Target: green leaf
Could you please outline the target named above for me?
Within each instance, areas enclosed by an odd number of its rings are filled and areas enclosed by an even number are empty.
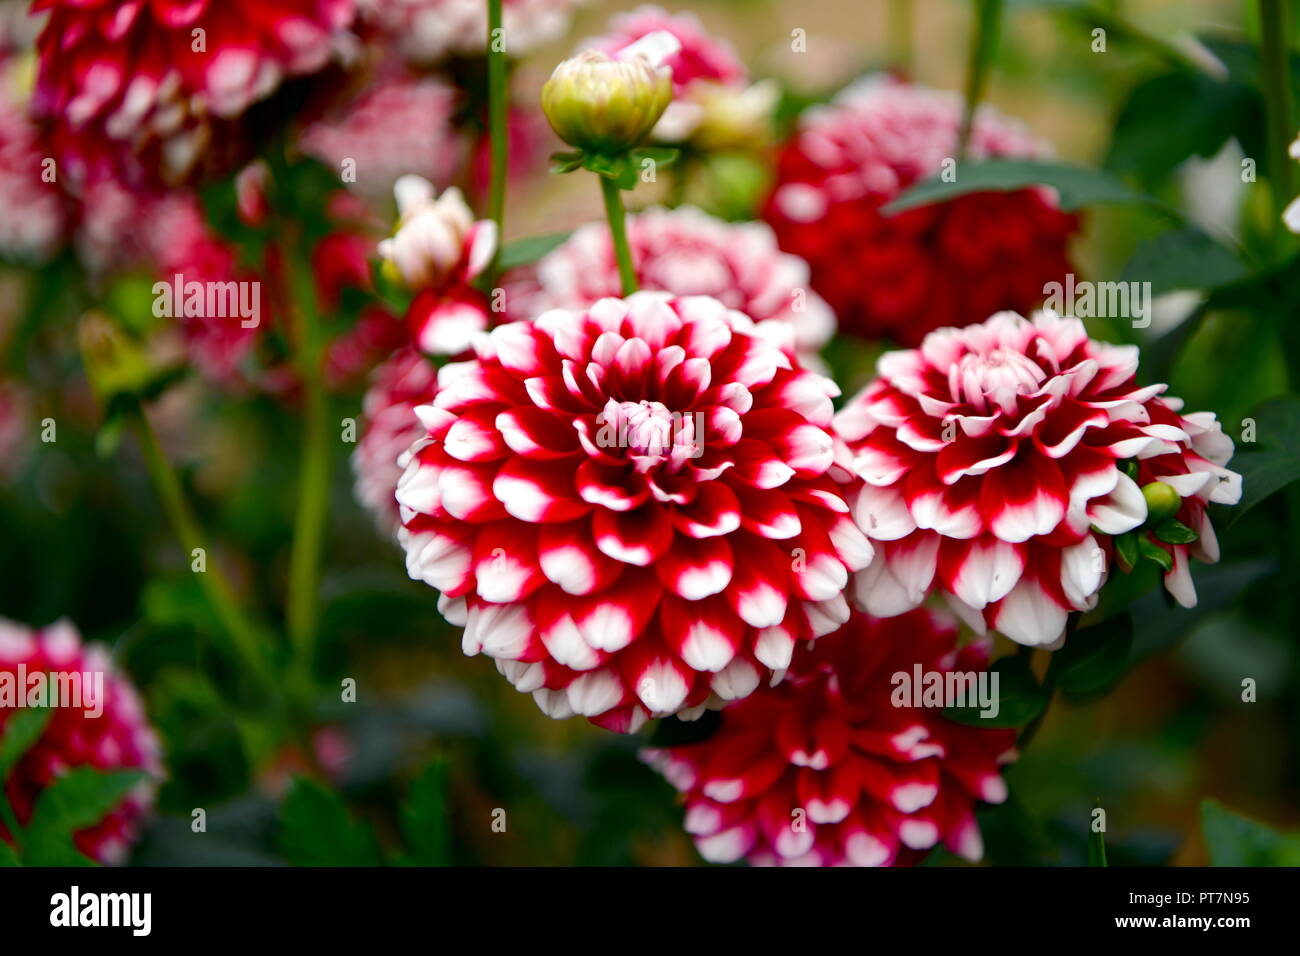
[[[77,850],[72,839],[72,834],[101,822],[146,775],[140,771],[103,771],[89,767],[76,767],[64,773],[39,795],[23,834],[24,861],[29,866],[82,866],[95,864]]]
[[[1158,565],[1167,573],[1172,572],[1173,563],[1171,554],[1166,550],[1153,542],[1144,534],[1140,534],[1137,539],[1137,545],[1141,557],[1151,561]]]
[[[582,151],[576,151],[572,152],[555,152],[550,157],[551,163],[550,172],[557,174],[566,174],[584,166]]]
[[[6,720],[3,733],[0,737],[0,785],[8,778],[9,773],[22,757],[40,737],[54,714],[50,708],[17,708]]]
[[[1246,268],[1236,254],[1197,228],[1187,228],[1167,231],[1139,243],[1133,255],[1124,268],[1120,278],[1122,282],[1150,282],[1150,295],[1155,296],[1175,290],[1206,289],[1224,285],[1240,280],[1247,274]]]
[[[1078,630],[1067,638],[1065,644],[1053,657],[1052,664],[1060,663],[1059,677],[1061,689],[1074,693],[1083,693],[1108,687],[1122,672],[1131,652],[1135,630],[1133,616],[1125,610],[1098,623]]]
[[[1118,561],[1121,568],[1125,573],[1131,572],[1138,562],[1140,558],[1138,547],[1138,533],[1131,531],[1113,538]]]
[[[633,165],[639,170],[644,160],[649,158],[658,167],[667,166],[676,162],[681,154],[681,150],[673,147],[652,147],[641,147],[632,152]]]
[[[405,865],[428,866],[447,866],[450,862],[450,832],[447,802],[447,762],[440,758],[433,761],[413,784],[401,814],[403,831],[409,851],[402,861]]]
[[[1202,801],[1202,830],[1212,866],[1300,866],[1300,834],[1284,833],[1226,809],[1212,799]]]
[[[22,865],[16,853],[11,845],[0,838],[0,868],[17,867]]]
[[[1278,491],[1300,478],[1300,398],[1288,396],[1268,402],[1254,416],[1255,443],[1244,442],[1238,445],[1239,452],[1228,465],[1242,475],[1242,496],[1240,502],[1232,508],[1228,518],[1228,527],[1239,520],[1243,514]]]
[[[1089,694],[1108,688],[1124,673],[1129,664],[1133,639],[1133,620],[1129,614],[1123,613],[1112,617],[1096,625],[1078,630],[1067,638],[1063,647],[1054,653],[1050,666],[1057,672],[1060,689],[1071,694]]]
[[[1105,169],[1118,173],[1134,173],[1149,189],[1163,182],[1189,157],[1212,158],[1234,133],[1236,111],[1247,104],[1250,95],[1244,87],[1199,72],[1177,71],[1152,78],[1135,86],[1117,117],[1108,154],[1104,163]]]
[[[297,866],[374,866],[380,864],[380,854],[373,832],[367,824],[353,821],[341,797],[336,793],[306,778],[297,777],[282,806],[280,817],[280,846],[288,862]]]
[[[1153,532],[1160,540],[1170,544],[1189,544],[1198,540],[1199,536],[1195,531],[1175,519],[1170,518],[1154,528]]]
[[[1025,725],[1039,715],[1047,705],[1049,698],[1035,677],[1025,656],[1013,655],[998,659],[989,669],[991,676],[997,674],[997,714],[993,716],[981,716],[982,707],[976,706],[945,708],[944,715],[950,719],[969,726],[1000,728],[1013,728]]]
[[[883,208],[883,212],[890,214],[976,192],[1012,191],[1035,186],[1048,186],[1057,190],[1059,207],[1067,211],[1094,204],[1142,204],[1157,207],[1166,212],[1173,212],[1157,199],[1134,189],[1107,173],[1083,167],[1047,161],[996,159],[984,162],[959,164],[954,182],[945,182],[940,178],[931,178],[913,186]]]
[[[1088,866],[1093,867],[1108,867],[1105,846],[1104,831],[1097,829],[1091,825],[1088,843]],[[1094,804],[1094,809],[1101,807],[1099,798]]]
[[[502,247],[498,261],[498,269],[505,270],[530,264],[540,259],[566,241],[573,233],[564,232],[528,237],[512,241]]]

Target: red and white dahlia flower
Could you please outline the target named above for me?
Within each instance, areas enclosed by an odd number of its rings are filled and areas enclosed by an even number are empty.
[[[813,355],[828,341],[836,326],[834,316],[824,301],[810,289],[807,263],[778,249],[772,230],[762,223],[727,223],[690,206],[672,210],[653,208],[627,217],[626,229],[640,288],[681,295],[708,295],[760,323],[778,340],[792,337],[792,347],[803,356]],[[620,295],[621,287],[609,229],[604,222],[582,225],[568,240],[544,257],[507,292],[507,315],[513,319],[537,315],[550,308],[582,309],[605,297]]]
[[[212,139],[211,119],[229,120],[272,93],[284,78],[318,72],[334,58],[337,43],[354,17],[354,0],[34,0],[32,10],[50,14],[38,41],[39,69],[34,103],[38,114],[56,121],[55,142],[78,175],[103,160],[119,170],[122,147],[129,154],[160,146],[157,158],[164,180],[187,177]]]
[[[1008,793],[998,767],[1014,758],[1015,731],[967,726],[946,719],[940,710],[894,704],[895,674],[913,675],[915,666],[936,674],[984,671],[988,649],[980,643],[957,649],[957,629],[930,611],[920,610],[884,621],[855,613],[841,629],[797,650],[785,679],[727,707],[721,714],[719,729],[702,742],[643,752],[643,759],[655,767],[685,796],[685,826],[705,860],[722,863],[745,859],[759,865],[903,865],[917,862],[938,843],[969,860],[979,860],[984,848],[973,811],[977,801],[1000,803]]]
[[[1149,526],[1144,486],[1163,481],[1178,493],[1177,518],[1200,536],[1193,546],[1169,545],[1148,534],[1152,543],[1172,553],[1172,567],[1164,583],[1182,604],[1196,602],[1187,567],[1188,554],[1213,563],[1219,554],[1206,502],[1236,503],[1241,492],[1241,477],[1224,467],[1234,448],[1211,412],[1181,416],[1181,400],[1160,397],[1167,385],[1137,385],[1138,349],[1091,341],[1080,320],[1039,311],[1032,322],[1012,313],[999,313],[980,325],[936,330],[917,349],[887,353],[878,361],[878,378],[836,414],[835,429],[854,453],[853,469],[865,482],[854,503],[854,517],[876,546],[875,562],[856,577],[853,592],[860,607],[877,616],[894,616],[919,605],[934,588],[975,628],[991,627],[1023,645],[1052,645],[1062,636],[1068,613],[1093,608],[1114,551],[1112,537]]]
[[[429,64],[454,56],[483,56],[487,43],[487,4],[482,0],[357,0],[363,17],[392,39],[403,56],[412,63]],[[505,52],[512,57],[519,57],[562,35],[568,27],[573,12],[584,0],[503,0],[502,18],[505,35]]]
[[[137,835],[139,819],[150,805],[162,770],[160,745],[131,683],[113,669],[106,649],[98,645],[83,645],[75,626],[64,620],[37,631],[0,618],[0,688],[8,687],[21,697],[0,693],[0,735],[19,707],[28,705],[33,675],[82,675],[77,681],[83,688],[82,706],[51,706],[52,716],[40,736],[15,765],[4,783],[4,798],[8,800],[20,825],[26,825],[42,792],[60,775],[75,767],[90,767],[101,770],[142,770],[152,778],[143,781],[99,822],[73,834],[77,849],[102,863],[121,863]],[[102,695],[95,701],[93,687],[102,678]],[[0,822],[0,839],[9,840],[11,835]],[[19,674],[27,675],[27,687],[17,687]]]
[[[871,558],[871,545],[850,519],[830,425],[835,384],[802,368],[759,334],[752,320],[710,298],[641,292],[624,299],[604,299],[584,311],[551,310],[532,322],[508,323],[475,340],[475,359],[442,368],[433,404],[418,409],[428,435],[411,447],[397,492],[408,572],[444,592],[438,605],[451,622],[464,626],[463,650],[493,656],[503,674],[555,718],[581,714],[610,729],[633,731],[648,717],[695,710],[746,696],[787,666],[796,643],[831,632],[849,616],[843,587]]]
[[[426,433],[414,409],[432,402],[436,393],[437,371],[432,362],[410,347],[398,350],[376,369],[363,400],[363,419],[361,436],[351,459],[355,480],[354,492],[358,501],[374,514],[381,531],[394,535],[402,523],[395,494],[404,469],[398,462],[407,450]]]
[[[938,174],[945,160],[955,157],[963,108],[958,96],[874,77],[845,89],[831,105],[809,110],[779,158],[777,180],[764,212],[784,249],[810,262],[813,285],[838,314],[842,329],[871,338],[887,337],[911,347],[936,327],[977,323],[1003,308],[1026,312],[1043,300],[1045,283],[1062,280],[1070,270],[1066,242],[1077,227],[1077,217],[1060,212],[1048,190],[1028,189],[1007,193],[978,193],[888,216],[879,209],[914,183]],[[1042,156],[1046,149],[1018,125],[985,107],[978,111],[967,153],[969,159]]]
[[[401,218],[394,236],[379,243],[378,251],[409,288],[418,292],[406,314],[416,346],[428,354],[455,355],[468,349],[472,336],[488,326],[487,299],[469,284],[490,264],[496,249],[496,224],[488,219],[475,221],[459,190],[453,187],[436,199],[432,184],[418,176],[408,175],[399,178],[394,189]]]

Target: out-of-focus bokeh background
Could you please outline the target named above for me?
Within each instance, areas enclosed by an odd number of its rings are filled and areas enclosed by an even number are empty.
[[[0,268],[0,340],[7,340],[9,385],[0,385],[0,431],[17,435],[0,458],[0,616],[38,625],[68,616],[89,639],[105,642],[141,689],[166,745],[169,776],[133,860],[141,864],[275,862],[276,800],[305,761],[301,753],[269,745],[255,716],[259,703],[211,645],[211,616],[162,514],[133,441],[106,457],[95,449],[99,420],[71,337],[79,309],[54,264],[38,275],[17,267]],[[451,861],[476,864],[692,864],[698,862],[670,787],[636,759],[638,739],[619,737],[577,720],[552,721],[502,679],[487,658],[462,656],[459,633],[440,617],[430,588],[407,579],[401,554],[353,499],[351,475],[341,452],[335,462],[324,575],[320,684],[356,679],[358,702],[327,706],[316,746],[351,805],[392,840],[411,779],[435,756],[444,758]],[[1029,751],[1008,774],[1014,806],[983,815],[990,862],[1085,863],[1089,810],[1098,798],[1107,812],[1111,864],[1206,864],[1199,814],[1206,797],[1284,830],[1300,827],[1300,669],[1282,496],[1275,496],[1220,532],[1223,563],[1194,571],[1203,603],[1191,612],[1168,606],[1156,591],[1139,597],[1133,667],[1113,691],[1099,699],[1057,700]],[[1259,145],[1232,140],[1165,173],[1155,155],[1170,132],[1123,113],[1135,88],[1169,70],[1150,45],[1112,35],[1105,54],[1090,50],[1089,27],[1061,3],[1008,3],[986,100],[1048,141],[1062,158],[1125,174],[1215,233],[1251,242],[1271,213],[1264,187],[1240,181],[1241,159]],[[800,104],[823,101],[858,75],[892,68],[935,88],[962,90],[972,6],[959,0],[843,2],[839,0],[665,0],[665,8],[692,10],[714,35],[729,39],[755,76],[781,80],[788,125]],[[215,539],[215,555],[253,605],[274,619],[284,590],[298,467],[294,412],[267,395],[218,393],[193,378],[171,389],[154,410],[155,425]],[[1171,390],[1193,409],[1214,409],[1234,437],[1263,405],[1288,391],[1281,348],[1255,312],[1222,309],[1203,322],[1168,369]],[[542,166],[510,187],[507,236],[561,232],[600,216],[599,194],[592,176],[550,177]],[[1191,34],[1253,42],[1255,4],[1229,0],[1122,0],[1123,18],[1170,45]],[[1081,275],[1114,279],[1159,221],[1128,206],[1089,209],[1073,252]],[[534,97],[553,65],[630,3],[589,2],[566,35],[523,58],[514,84],[518,97]],[[1152,342],[1196,302],[1165,300],[1145,339]],[[867,380],[874,352],[841,365],[847,394]],[[1218,104],[1206,102],[1201,115],[1165,115],[1170,123],[1212,126]],[[359,414],[359,389],[333,398],[339,418]],[[1140,333],[1101,325],[1093,335],[1131,341]],[[208,833],[191,833],[191,811],[207,808]],[[1258,702],[1242,703],[1242,679],[1258,681]],[[691,198],[717,201],[713,184],[702,179]],[[790,51],[794,30],[806,30],[808,54]],[[497,807],[509,811],[505,833],[489,826]],[[634,207],[657,199],[649,186],[629,197]],[[40,440],[46,419],[57,422],[57,442]]]

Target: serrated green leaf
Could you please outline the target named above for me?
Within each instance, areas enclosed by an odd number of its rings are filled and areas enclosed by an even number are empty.
[[[950,719],[969,726],[997,728],[1014,728],[1023,726],[1039,715],[1048,704],[1049,697],[1040,685],[1025,656],[1015,655],[1001,658],[990,667],[990,675],[997,674],[997,714],[993,716],[982,716],[983,707],[975,706],[945,708],[944,715]]]
[[[1201,805],[1202,831],[1213,866],[1300,866],[1300,834],[1282,832],[1238,814],[1225,808],[1212,799],[1206,799]]]
[[[573,233],[564,232],[528,237],[512,241],[503,246],[498,261],[498,269],[505,270],[530,264],[540,259],[565,242]]]
[[[1153,542],[1144,534],[1140,534],[1137,538],[1137,547],[1142,558],[1152,561],[1163,569],[1166,574],[1172,571],[1173,563],[1171,554],[1166,550]]]
[[[8,778],[9,773],[22,757],[41,736],[53,716],[53,709],[42,707],[40,708],[18,708],[9,715],[5,723],[3,732],[0,736],[0,785]]]
[[[953,183],[936,177],[914,185],[882,209],[887,215],[977,192],[1012,191],[1037,186],[1056,188],[1060,207],[1067,211],[1098,204],[1137,204],[1157,207],[1169,213],[1169,208],[1155,198],[1136,190],[1107,173],[1083,167],[1046,161],[997,159],[984,162],[959,164]]]
[[[450,864],[450,831],[447,800],[447,762],[436,758],[413,783],[401,813],[402,827],[408,850],[402,862],[408,865],[425,866],[445,866]]]
[[[1094,693],[1110,686],[1128,669],[1133,639],[1133,622],[1130,614],[1124,613],[1112,617],[1094,626],[1081,629],[1070,635],[1062,648],[1054,653],[1050,666],[1055,670],[1059,685],[1063,691],[1073,694]]]
[[[380,854],[373,832],[367,824],[352,819],[341,797],[336,793],[306,778],[297,777],[281,808],[280,821],[280,846],[289,864],[300,866],[374,866],[380,864]]]
[[[1175,545],[1188,544],[1198,541],[1199,535],[1183,523],[1171,518],[1166,520],[1153,529],[1153,533],[1163,542]]]
[[[96,865],[76,848],[72,838],[76,832],[99,823],[146,775],[140,771],[103,771],[89,767],[76,767],[64,773],[39,795],[23,834],[24,863],[33,866],[79,866]]]

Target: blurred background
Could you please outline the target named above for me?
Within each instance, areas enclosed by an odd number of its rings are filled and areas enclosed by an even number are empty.
[[[86,383],[73,331],[85,303],[73,293],[66,256],[37,269],[9,264],[0,273],[0,616],[38,626],[66,616],[91,640],[104,642],[140,688],[165,743],[168,778],[132,859],[136,864],[277,863],[277,801],[310,760],[268,736],[253,692],[212,646],[214,623],[162,513],[133,440],[104,454],[99,412]],[[672,788],[637,760],[638,739],[615,736],[579,720],[551,721],[500,677],[488,659],[461,656],[459,631],[442,620],[429,587],[407,579],[401,554],[355,501],[345,450],[335,452],[324,576],[319,682],[324,689],[355,678],[355,704],[322,695],[315,754],[353,810],[373,823],[382,842],[398,840],[401,806],[416,779],[434,762],[446,810],[446,859],[463,864],[697,864]],[[1221,530],[1222,563],[1194,569],[1201,605],[1182,611],[1151,590],[1133,598],[1138,630],[1127,672],[1110,693],[1095,699],[1057,699],[1033,744],[1008,774],[1013,801],[983,815],[988,863],[1086,863],[1089,811],[1098,798],[1107,811],[1111,864],[1202,865],[1210,861],[1201,831],[1201,803],[1208,798],[1281,830],[1300,828],[1300,661],[1297,651],[1294,519],[1277,494]],[[1155,43],[1112,36],[1105,54],[1091,52],[1088,23],[1067,3],[1008,2],[986,101],[1023,122],[1067,160],[1112,170],[1181,209],[1209,233],[1260,245],[1271,214],[1266,188],[1240,181],[1241,158],[1261,148],[1263,120],[1245,105],[1224,116],[1221,104],[1171,88],[1161,46],[1192,37],[1251,46],[1256,35],[1255,4],[1228,0],[1123,0],[1121,14]],[[151,415],[235,588],[269,620],[277,620],[285,585],[298,467],[295,411],[271,395],[216,392],[192,377],[170,388]],[[666,0],[664,8],[693,10],[713,35],[728,39],[754,74],[781,82],[783,124],[860,75],[889,68],[934,88],[962,90],[972,9],[964,0],[844,3],[839,0]],[[1172,350],[1143,354],[1192,410],[1214,409],[1234,439],[1256,418],[1263,443],[1299,455],[1288,391],[1283,347],[1259,307],[1219,304]],[[598,191],[591,176],[548,176],[544,160],[510,185],[507,236],[562,232],[601,215]],[[1089,208],[1072,252],[1081,276],[1114,279],[1162,223],[1132,206]],[[524,57],[513,82],[517,102],[528,111],[552,66],[632,3],[591,2],[579,9],[567,34]],[[770,155],[703,172],[687,197],[741,219],[763,193]],[[1148,331],[1089,325],[1095,338],[1154,343],[1201,301],[1195,291],[1166,297]],[[877,349],[865,347],[833,359],[847,395],[867,380]],[[360,415],[360,387],[331,398],[338,418]],[[803,28],[812,56],[792,53],[789,37]],[[206,808],[208,833],[191,832],[191,811]],[[628,198],[634,208],[661,198],[648,186]],[[1245,677],[1258,681],[1258,702],[1241,701]],[[490,827],[497,807],[509,814],[505,833]],[[57,422],[57,441],[41,440],[46,419]]]

